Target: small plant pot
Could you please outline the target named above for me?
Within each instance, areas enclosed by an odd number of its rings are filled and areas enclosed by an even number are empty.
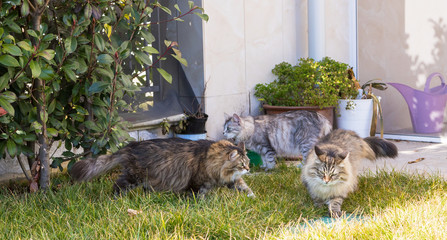
[[[202,140],[206,139],[206,133],[203,133],[199,134],[176,134],[175,136],[179,138],[191,140],[195,141],[198,140]]]
[[[206,133],[205,128],[206,122],[208,118],[208,115],[206,114],[205,113],[203,118],[199,118],[193,117],[191,116],[187,118],[187,123],[185,133],[188,134],[201,134]]]
[[[336,122],[337,128],[355,131],[360,137],[364,138],[370,136],[371,125],[372,121],[373,111],[373,99],[362,99],[348,100],[340,99],[339,102],[338,115],[337,113]],[[347,107],[345,107],[349,104],[348,110]]]

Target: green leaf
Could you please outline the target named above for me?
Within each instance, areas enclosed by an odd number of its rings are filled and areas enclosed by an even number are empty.
[[[179,62],[185,66],[188,66],[188,64],[186,60],[186,59],[183,58],[177,55],[171,54],[174,58],[176,58]]]
[[[12,139],[8,139],[7,142],[7,150],[9,154],[11,157],[15,157],[17,153],[17,147],[15,143]]]
[[[98,93],[101,92],[109,86],[110,84],[106,82],[94,82],[89,88],[88,90],[90,94]]]
[[[92,7],[89,3],[87,3],[84,9],[84,16],[86,19],[90,19],[92,15],[93,10]]]
[[[194,2],[192,1],[188,1],[189,7],[191,10],[194,6]]]
[[[56,46],[56,51],[55,60],[58,61],[56,62],[60,64],[62,62],[63,56],[64,55],[63,48],[60,46]]]
[[[152,62],[149,56],[145,53],[138,51],[133,52],[135,53],[135,58],[139,61],[143,63],[143,64],[150,65],[152,64]]]
[[[65,151],[61,154],[65,157],[72,157],[76,155],[72,152],[70,151]]]
[[[52,128],[47,128],[47,133],[51,136],[55,137],[58,136],[58,131],[56,129]]]
[[[150,46],[145,46],[147,47],[142,48],[142,50],[150,54],[159,54],[159,51],[156,49]]]
[[[102,54],[98,56],[97,59],[98,62],[104,64],[109,64],[115,61],[113,59],[110,55],[106,54]]]
[[[77,105],[73,108],[78,112],[76,113],[83,115],[87,115],[89,114],[87,110],[81,106]]]
[[[31,128],[33,131],[34,129],[36,133],[41,133],[42,131],[41,132],[42,125],[37,121],[35,121],[31,123]]]
[[[95,34],[94,38],[94,42],[96,46],[101,52],[104,51],[105,45],[105,43],[101,35],[97,34]]]
[[[33,30],[32,29],[28,29],[27,32],[30,36],[32,36],[36,38],[38,38],[38,37],[37,33]]]
[[[1,56],[0,57],[0,63],[5,66],[10,67],[20,67],[19,62],[13,57],[9,55],[3,55]]]
[[[170,9],[166,7],[161,5],[162,4],[157,3],[156,5],[165,12],[170,15],[172,15],[171,10]]]
[[[95,71],[99,76],[101,78],[105,77],[106,78],[110,80],[113,79],[114,75],[112,71],[110,70],[109,70],[102,68],[96,68]]]
[[[172,84],[172,76],[164,70],[160,68],[157,68],[157,70],[168,83]]]
[[[106,107],[108,106],[104,101],[97,97],[95,97],[93,101],[93,105],[102,107]]]
[[[32,134],[28,134],[26,135],[22,138],[26,141],[35,141],[37,139],[36,135]]]
[[[41,68],[39,62],[37,62],[33,60],[30,62],[30,66],[32,73],[32,77],[34,78],[38,78],[40,76],[41,72]]]
[[[48,109],[48,114],[52,114],[56,106],[56,99],[55,99],[49,104]]]
[[[5,133],[1,133],[0,135],[0,139],[4,139],[5,140],[9,138],[9,135]]]
[[[48,81],[52,80],[57,76],[54,73],[53,69],[51,68],[42,68],[41,71],[41,73],[39,77],[40,79]],[[57,83],[57,81],[53,81],[53,87],[55,82]],[[57,91],[60,89],[54,89]]]
[[[4,51],[10,54],[10,55],[17,56],[22,56],[22,52],[21,52],[20,48],[12,44],[3,44],[2,47],[3,47],[3,51]]]
[[[14,116],[15,112],[13,107],[7,100],[2,97],[0,97],[0,106],[11,115]]]
[[[84,123],[87,128],[93,130],[97,132],[101,132],[101,129],[92,121],[85,121]]]
[[[194,14],[195,14],[201,18],[203,20],[207,22],[209,20],[209,16],[207,14],[197,13],[199,12],[194,12]]]
[[[40,118],[44,124],[45,123],[48,121],[48,115],[45,111],[41,111],[40,114]]]
[[[0,89],[3,89],[7,87],[5,86],[8,86],[10,78],[11,79],[8,73],[5,74],[0,77]]]
[[[170,47],[173,43],[173,42],[168,40],[164,40],[164,45],[165,43],[166,47]]]
[[[151,33],[145,29],[142,29],[141,32],[141,34],[147,43],[147,44],[151,44],[152,43],[156,40],[152,33]]]
[[[17,43],[18,46],[27,51],[33,52],[31,51],[35,50],[33,48],[28,42],[24,41],[21,41]]]
[[[66,149],[69,151],[71,151],[72,147],[72,145],[70,141],[68,140],[67,140],[64,142],[65,148]]]
[[[67,67],[63,67],[62,69],[66,75],[67,78],[73,81],[76,81],[77,80],[76,75],[74,72],[74,71]]]
[[[66,15],[66,14],[64,15],[62,20],[65,25],[68,26],[72,26],[72,20],[70,15]]]
[[[130,41],[123,41],[118,50],[118,52],[121,52],[127,49],[129,42]]]
[[[14,32],[18,34],[21,34],[22,33],[21,30],[20,26],[14,22],[12,21],[11,21],[6,24],[13,32]]]
[[[67,54],[73,53],[76,50],[77,46],[77,42],[76,38],[72,37],[68,37],[65,41],[65,47]]]
[[[6,91],[2,93],[0,93],[0,97],[4,99],[10,103],[14,102],[15,100],[16,102],[17,97],[15,93],[10,91]]]
[[[61,165],[64,161],[63,158],[59,157],[54,157],[52,163],[50,165],[51,168],[59,168],[62,172],[63,168]]]
[[[44,42],[51,41],[56,38],[56,35],[52,34],[48,34],[44,36],[42,40]]]
[[[14,142],[18,144],[22,144],[23,143],[23,139],[22,136],[21,136],[18,134],[14,134],[10,137],[14,140]]]
[[[48,60],[52,60],[53,59],[55,55],[55,51],[51,49],[47,49],[43,51],[38,54],[38,56],[41,56]]]
[[[176,5],[175,3],[174,7],[179,13],[180,15],[181,13],[181,11],[177,3]]]

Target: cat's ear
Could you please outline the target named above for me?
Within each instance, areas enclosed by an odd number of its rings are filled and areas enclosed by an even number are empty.
[[[314,147],[316,155],[319,156],[323,155],[324,153],[316,144],[315,147]]]
[[[236,150],[234,150],[230,152],[229,156],[229,160],[232,161],[236,160],[238,155],[238,151]]]
[[[226,121],[232,117],[228,114],[226,113],[225,113],[224,112],[224,117]]]
[[[240,123],[241,119],[240,118],[237,114],[233,114],[233,121],[237,123]]]
[[[343,152],[338,155],[340,159],[344,160],[348,158],[349,156],[349,152],[345,152],[347,151]]]
[[[238,147],[244,151],[245,152],[246,151],[245,147],[245,143],[244,142],[240,142],[238,145]]]

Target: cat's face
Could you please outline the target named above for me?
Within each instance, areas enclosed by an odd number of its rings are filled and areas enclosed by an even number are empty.
[[[227,119],[224,125],[224,129],[223,134],[226,139],[235,139],[239,134],[242,128],[241,124],[241,120],[238,115],[234,114],[233,116],[227,118]]]
[[[228,182],[233,182],[237,180],[250,171],[249,164],[250,159],[246,156],[245,152],[245,148],[243,151],[235,150],[231,151],[228,156],[228,159],[224,164],[222,168],[222,177]]]
[[[342,151],[338,151],[338,149],[332,149],[328,150],[324,149],[321,149],[317,146],[315,146],[315,152],[317,156],[315,163],[315,175],[318,180],[321,183],[325,185],[333,185],[345,181],[346,174],[345,167],[345,162],[349,158],[349,153]]]

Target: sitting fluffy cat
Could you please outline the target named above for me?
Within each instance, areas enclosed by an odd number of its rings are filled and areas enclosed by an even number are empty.
[[[296,158],[302,155],[304,163],[305,162],[309,151],[314,145],[320,137],[325,135],[331,131],[332,127],[331,123],[322,115],[316,112],[310,111],[290,111],[288,112],[271,115],[263,115],[255,117],[249,116],[245,117],[241,117],[234,113],[232,117],[228,116],[224,126],[224,133],[225,138],[235,140],[236,143],[244,142],[247,148],[261,155],[263,163],[262,167],[267,170],[272,169],[275,165],[275,157],[287,157]]]
[[[398,154],[397,147],[392,143],[386,140],[375,137],[369,137],[362,139],[353,131],[337,129],[332,132],[321,139],[310,153],[307,160],[302,169],[301,178],[316,206],[327,204],[331,217],[340,217],[342,214],[341,207],[343,200],[347,197],[349,193],[355,191],[358,183],[357,170],[364,158],[374,160],[380,157],[386,157],[395,158]]]

